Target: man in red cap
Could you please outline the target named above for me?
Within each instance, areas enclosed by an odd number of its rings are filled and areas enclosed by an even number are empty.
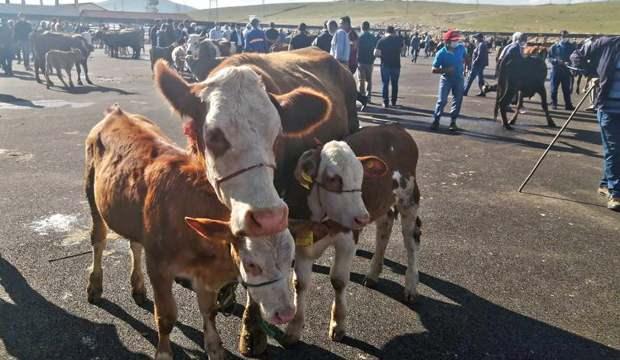
[[[438,100],[433,114],[434,118],[433,122],[431,126],[431,130],[438,129],[441,115],[446,104],[449,93],[452,92],[452,104],[450,113],[451,121],[449,128],[452,132],[458,130],[456,120],[460,112],[464,89],[464,80],[463,69],[466,51],[465,47],[460,43],[461,35],[457,30],[448,30],[443,36],[445,46],[440,49],[435,56],[432,66],[432,73],[441,74],[438,93]]]

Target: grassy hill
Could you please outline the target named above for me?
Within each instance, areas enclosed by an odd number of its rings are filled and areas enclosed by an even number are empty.
[[[364,20],[380,25],[391,24],[412,28],[416,25],[426,29],[433,28],[457,28],[462,30],[495,31],[555,32],[565,29],[577,33],[595,33],[616,34],[620,33],[620,22],[618,18],[620,11],[620,0],[614,0],[604,3],[588,3],[572,5],[509,6],[452,4],[436,2],[406,2],[386,0],[388,1],[340,1],[329,3],[299,3],[266,5],[264,9],[260,6],[231,7],[218,9],[219,22],[227,21],[246,22],[250,14],[259,15],[264,23],[275,22],[281,24],[296,24],[303,21],[310,25],[321,25],[325,19],[334,18],[346,15],[351,16],[355,25]],[[189,14],[200,20],[215,21],[215,10],[201,10]]]

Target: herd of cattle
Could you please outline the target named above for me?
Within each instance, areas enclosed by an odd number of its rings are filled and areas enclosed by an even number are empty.
[[[393,125],[358,129],[355,81],[351,73],[330,55],[318,49],[310,48],[264,55],[252,54],[223,58],[202,82],[189,83],[162,59],[154,63],[154,78],[158,89],[185,122],[183,128],[188,142],[186,150],[177,147],[151,120],[113,106],[87,136],[85,156],[85,187],[93,222],[91,237],[94,257],[87,288],[89,302],[97,302],[102,296],[102,259],[108,227],[129,240],[132,256],[131,289],[134,300],[141,305],[146,297],[142,264],[142,252],[153,289],[156,323],[159,336],[156,359],[172,359],[170,333],[177,319],[177,310],[172,289],[174,279],[184,279],[197,294],[199,308],[203,316],[205,347],[210,359],[223,359],[226,353],[214,324],[220,305],[217,292],[237,281],[248,290],[248,303],[243,317],[239,349],[242,354],[255,356],[265,351],[267,344],[262,319],[272,324],[288,324],[280,342],[285,345],[297,342],[302,334],[307,291],[311,285],[312,264],[329,247],[335,248],[335,259],[329,275],[335,292],[329,328],[330,339],[341,340],[346,334],[346,290],[360,232],[370,221],[377,223],[376,250],[365,282],[369,287],[377,283],[393,222],[400,213],[404,243],[408,258],[404,290],[405,301],[414,301],[418,280],[417,255],[420,243],[421,222],[417,215],[421,195],[416,180],[418,150],[415,141],[403,128]],[[291,292],[291,277],[294,272],[295,296]]]

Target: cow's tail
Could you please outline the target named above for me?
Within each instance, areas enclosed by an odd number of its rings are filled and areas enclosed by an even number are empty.
[[[85,148],[85,192],[91,214],[93,224],[91,230],[91,244],[94,245],[105,241],[107,234],[107,227],[104,222],[96,203],[95,192],[95,164],[99,149],[103,147],[99,134],[96,136],[89,136],[86,141]]]

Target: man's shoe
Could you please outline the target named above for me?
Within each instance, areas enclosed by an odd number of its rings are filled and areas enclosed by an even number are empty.
[[[620,211],[620,197],[610,197],[607,204],[607,208],[616,211]]]
[[[456,121],[452,121],[450,124],[448,129],[453,132],[458,131],[459,129],[456,124]]]
[[[606,186],[602,186],[598,188],[598,194],[602,196],[609,197],[610,193],[609,194],[609,190]]]
[[[557,105],[552,105],[552,109],[555,110],[557,110]]]
[[[435,122],[434,120],[430,127],[430,130],[434,130],[433,131],[438,129],[439,127],[439,120],[435,120]]]
[[[480,97],[486,97],[486,94],[482,92],[479,93],[475,96]]]
[[[389,107],[389,103],[385,102],[384,102],[382,106],[384,109],[390,108]]]
[[[570,111],[572,111],[576,108],[572,105],[569,105],[565,107],[565,110]]]

